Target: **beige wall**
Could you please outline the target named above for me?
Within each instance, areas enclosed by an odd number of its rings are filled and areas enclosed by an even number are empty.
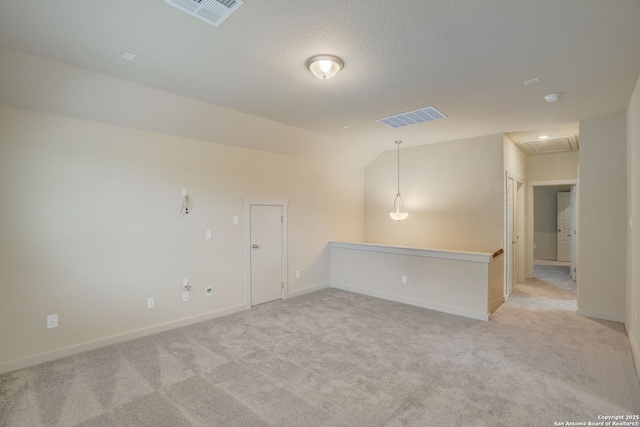
[[[388,213],[391,209],[397,188],[397,154],[394,149],[383,153],[365,169],[365,242],[424,248],[493,252],[503,247],[504,207],[503,135],[488,136],[401,149],[401,191],[409,216],[407,220],[399,222],[391,220]]]
[[[636,371],[640,374],[640,326],[637,321],[640,310],[640,174],[640,78],[632,96],[627,113],[627,195],[627,212],[626,219],[633,218],[633,221],[626,224],[627,234],[627,256],[626,293],[626,309],[625,324],[630,340],[636,365]]]
[[[579,202],[578,207],[579,217],[577,270],[578,268],[578,312],[583,315],[610,320],[623,321],[625,312],[627,196],[626,151],[626,121],[624,114],[580,121],[580,138],[581,144],[579,154],[580,169],[579,178]]]
[[[515,179],[520,182],[526,182],[527,178],[527,171],[528,167],[526,154],[510,139],[505,135],[503,138],[504,162],[504,170]]]
[[[363,171],[292,157],[15,108],[0,106],[0,197],[3,201],[0,219],[0,343],[0,371],[70,353],[74,349],[86,349],[173,325],[245,308],[243,281],[243,198],[288,200],[288,290],[293,293],[329,284],[329,254],[327,244],[329,240],[363,240]],[[192,214],[180,217],[181,188],[187,188],[192,199]],[[181,302],[181,278],[189,277],[193,288],[190,302]],[[59,313],[59,328],[46,329],[46,315]],[[156,309],[146,310],[146,297],[155,297]],[[213,286],[213,297],[205,297],[204,287]],[[205,240],[205,229],[212,229],[213,240]],[[232,216],[239,216],[240,224],[233,226]],[[301,270],[301,278],[296,280],[294,271]]]
[[[531,182],[546,181],[569,180],[573,180],[577,179],[577,172],[579,161],[579,152],[566,152],[532,156],[527,157],[527,179]]]

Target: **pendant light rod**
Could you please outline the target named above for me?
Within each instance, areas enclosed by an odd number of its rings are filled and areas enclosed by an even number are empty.
[[[397,144],[397,171],[398,175],[397,180],[397,195],[400,195],[400,145],[403,141],[395,141],[395,144]]]
[[[404,210],[403,205],[403,201],[400,192],[400,145],[403,141],[394,141],[397,145],[397,183],[397,192],[396,197],[394,201],[393,210],[389,214],[392,219],[399,221],[406,219],[408,217],[408,213]]]

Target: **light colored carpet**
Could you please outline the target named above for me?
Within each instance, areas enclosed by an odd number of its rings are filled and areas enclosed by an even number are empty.
[[[640,390],[624,328],[621,324],[576,316],[575,291],[544,281],[545,273],[537,271],[538,278],[526,282],[486,323],[332,289],[264,305],[245,312],[93,351],[0,376],[0,426],[31,426],[172,426],[553,426],[555,421],[598,421],[598,415],[640,414]]]

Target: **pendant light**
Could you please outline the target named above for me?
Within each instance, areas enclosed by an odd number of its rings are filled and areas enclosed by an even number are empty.
[[[389,214],[391,218],[397,221],[401,221],[407,218],[409,214],[404,210],[403,205],[403,200],[400,193],[400,145],[403,141],[394,141],[397,145],[397,153],[398,175],[398,188],[396,197],[394,201],[393,210]]]

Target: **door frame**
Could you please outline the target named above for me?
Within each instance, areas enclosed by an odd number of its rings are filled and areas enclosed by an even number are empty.
[[[556,200],[557,204],[556,211],[556,224],[558,230],[556,236],[556,246],[557,254],[556,259],[559,261],[568,262],[560,259],[563,253],[563,249],[561,247],[563,244],[562,240],[565,236],[564,235],[565,231],[560,232],[565,228],[559,223],[563,221],[561,218],[561,214],[559,210],[561,205],[560,199],[562,198],[561,194],[568,194],[569,198],[570,220],[569,232],[570,242],[569,261],[572,265],[575,260],[572,260],[573,256],[571,249],[574,245],[575,236],[574,231],[574,219],[575,215],[574,210],[574,202],[572,198],[574,191],[570,191],[575,186],[571,186],[569,191],[556,193]]]
[[[525,180],[506,170],[504,184],[504,232],[503,230],[505,256],[504,254],[503,292],[504,298],[508,298],[507,292],[508,274],[508,254],[507,245],[511,243],[508,238],[508,183],[509,179],[513,179],[513,202],[514,224],[514,233],[516,237],[516,242],[514,250],[512,254],[513,274],[513,291],[515,291],[518,283],[524,278],[523,272],[524,268],[521,262],[522,257],[519,255],[524,253],[524,244],[526,240],[525,236],[521,235],[522,227],[526,220],[526,215],[524,215],[524,195],[523,193]]]
[[[254,199],[248,199],[243,199],[244,229],[244,264],[243,268],[244,272],[243,276],[244,286],[244,304],[247,309],[251,309],[251,206],[277,206],[282,208],[282,270],[283,292],[282,298],[286,299],[288,295],[288,282],[287,265],[288,253],[287,244],[288,240],[287,235],[287,230],[288,218],[287,216],[288,200]]]

